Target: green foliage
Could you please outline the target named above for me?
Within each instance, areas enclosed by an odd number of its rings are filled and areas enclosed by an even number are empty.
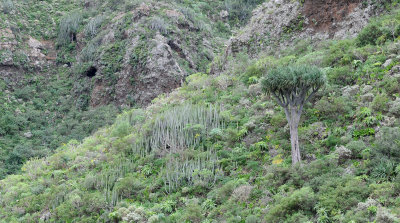
[[[367,136],[371,136],[375,135],[375,130],[372,128],[364,128],[362,129],[353,131],[353,135],[352,133],[353,138],[358,139],[361,137]]]
[[[400,129],[397,127],[393,128],[387,127],[383,127],[380,131],[379,136],[375,145],[375,151],[377,156],[382,156],[396,161],[400,161],[400,154],[399,147]]]
[[[309,214],[313,212],[313,208],[316,201],[315,199],[315,195],[312,189],[308,187],[305,187],[298,190],[296,190],[291,193],[286,197],[279,195],[275,195],[276,204],[273,206],[265,217],[265,220],[269,222],[281,222],[285,219],[297,213],[302,213]]]
[[[342,85],[350,85],[354,84],[357,78],[356,74],[355,74],[349,66],[345,66],[341,67],[338,67],[330,69],[327,71],[327,75],[330,81],[335,84]]]
[[[352,141],[347,144],[346,147],[348,149],[352,152],[352,156],[356,158],[360,158],[363,150],[365,150],[367,147],[363,141],[359,140],[357,141]]]
[[[377,22],[373,22],[368,25],[359,33],[357,37],[357,41],[358,45],[363,46],[370,44],[371,45],[375,45],[378,38],[382,36],[382,30],[381,30],[379,25]]]
[[[226,0],[224,1],[226,12],[228,10],[230,23],[233,25],[242,25],[244,24],[250,19],[252,11],[256,6],[264,2],[264,0]]]
[[[374,110],[379,112],[383,112],[387,111],[388,107],[389,98],[388,97],[386,93],[381,93],[374,97],[373,101],[372,102],[371,106]]]
[[[76,41],[76,36],[82,20],[82,16],[80,12],[73,12],[61,18],[59,26],[58,38],[57,40],[58,44],[65,46],[66,45],[74,41]]]
[[[89,93],[85,89],[92,85],[75,77],[94,64],[104,66],[101,77],[92,80],[114,79],[128,55],[135,72],[140,73],[145,66],[152,46],[143,35],[132,49],[124,34],[135,35],[137,30],[148,30],[150,21],[145,18],[143,26],[131,27],[139,2],[135,1],[128,7],[117,1],[106,1],[99,4],[104,16],[103,22],[95,22],[97,6],[90,5],[82,16],[82,24],[87,26],[77,28],[87,39],[60,47],[57,62],[63,64],[72,63],[77,72],[70,72],[70,68],[48,69],[49,78],[27,72],[22,87],[11,88],[6,77],[0,81],[0,175],[8,177],[0,182],[0,218],[5,222],[246,222],[398,222],[399,205],[398,194],[399,185],[398,122],[389,122],[396,113],[388,113],[389,106],[393,109],[398,88],[392,69],[397,62],[392,33],[385,31],[375,42],[378,46],[357,47],[356,41],[325,42],[315,45],[302,43],[292,51],[281,51],[281,59],[269,56],[253,61],[244,53],[234,60],[226,58],[229,69],[218,77],[201,73],[189,76],[184,85],[170,94],[160,96],[147,108],[124,111],[114,123],[114,116],[120,111],[113,106],[88,108]],[[326,70],[329,83],[314,108],[305,109],[306,120],[300,129],[306,133],[301,137],[305,162],[299,167],[290,167],[290,146],[287,142],[288,134],[284,112],[257,90],[262,74],[282,66],[305,63],[332,67]],[[201,41],[204,37],[201,33],[211,24],[211,35],[215,35],[218,25],[230,33],[229,26],[222,21],[208,23],[200,30],[201,24],[224,9],[226,1],[167,1],[184,15],[167,21],[164,13],[170,6],[158,8],[157,1],[143,3],[157,7],[151,8],[149,18],[164,18],[170,39],[188,34],[186,45],[196,38],[178,26],[191,27]],[[49,26],[52,22],[35,14],[29,14],[29,23],[21,23],[21,31],[26,26],[42,26],[44,31],[37,29],[32,36],[48,38],[56,33]],[[115,40],[97,47],[110,18],[115,17],[125,7],[127,19],[115,26]],[[373,86],[374,99],[372,103],[363,101],[357,91],[343,97],[344,85]],[[342,144],[353,153],[343,164],[332,147]],[[285,82],[274,82],[284,90],[296,84],[309,84],[308,80],[290,78]],[[73,84],[77,89],[76,93],[82,100],[82,109],[75,108],[76,100],[71,94]],[[30,63],[25,56],[12,54],[20,67]],[[56,11],[75,8],[68,4],[57,0],[58,6],[52,5]],[[41,10],[51,2],[45,1],[40,4],[31,4],[33,10]],[[387,69],[381,66],[390,57],[394,62]],[[388,28],[391,20],[383,17],[382,27]],[[81,55],[79,67],[75,63],[76,55]],[[230,12],[249,9],[232,7]],[[60,20],[61,13],[53,18],[56,23]],[[229,23],[236,24],[235,19],[230,18]],[[79,139],[65,144],[71,138]],[[23,3],[15,2],[18,9]],[[275,72],[286,77],[283,71]],[[94,134],[80,142],[88,134]],[[236,4],[245,1],[231,1]]]
[[[162,34],[168,34],[169,32],[169,28],[167,23],[163,19],[159,17],[154,17],[156,18],[152,18],[149,23],[149,28],[156,31],[160,32]]]
[[[91,19],[86,25],[84,29],[85,35],[90,38],[95,37],[98,33],[101,26],[105,18],[104,16],[100,15]]]
[[[140,41],[136,47],[134,48],[130,57],[130,61],[129,62],[132,67],[136,69],[144,68],[147,62],[149,56],[148,47],[149,47],[147,43],[144,41]]]
[[[283,94],[284,95],[300,94],[301,91],[307,94],[309,90],[314,90],[319,88],[325,84],[325,77],[321,70],[316,67],[307,65],[294,65],[292,66],[280,67],[272,70],[267,74],[261,82],[263,86],[264,91],[276,94],[277,95]]]

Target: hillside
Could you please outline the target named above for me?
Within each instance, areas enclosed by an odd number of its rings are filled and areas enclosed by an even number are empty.
[[[4,105],[0,109],[0,178],[19,171],[23,163],[33,157],[44,157],[71,139],[81,140],[103,126],[113,123],[117,114],[128,108],[145,106],[158,95],[170,92],[180,85],[187,75],[201,71],[205,72],[209,63],[230,35],[232,27],[237,27],[247,21],[253,8],[262,1],[198,1],[194,2],[182,1],[128,1],[120,0],[98,1],[75,1],[54,0],[37,2],[33,0],[23,1],[2,0],[1,4],[0,25],[0,102]],[[220,15],[221,10],[229,15]],[[239,12],[237,7],[244,7]]]
[[[86,2],[82,5],[54,0],[44,3],[52,6],[59,25],[71,17],[59,13],[61,5],[67,11],[73,11],[77,5],[94,9],[92,15],[82,15],[82,23],[66,45],[55,41],[56,61],[44,61],[49,68],[39,68],[1,63],[3,81],[1,85],[2,113],[10,119],[19,108],[21,121],[1,122],[0,130],[3,165],[15,165],[0,182],[0,222],[236,222],[240,223],[283,222],[352,222],[400,222],[400,122],[400,11],[397,1],[296,1],[272,0],[261,4],[253,12],[250,21],[248,13],[235,14],[235,7],[228,7],[231,1],[145,1],[130,8],[127,0],[125,8],[113,1]],[[304,107],[299,128],[299,139],[302,158],[301,164],[292,166],[289,125],[284,110],[271,94],[266,94],[264,83],[267,75],[278,68],[305,64],[318,66],[326,78],[326,83]],[[36,142],[23,134],[28,128],[52,130],[75,124],[68,132],[57,133],[61,140],[48,139],[57,149],[52,153],[36,146],[38,153],[14,163],[3,158],[13,154],[7,145],[44,145],[41,138]],[[85,27],[103,11],[106,18],[101,30],[90,38],[85,37]],[[58,38],[57,28],[20,34],[29,42],[29,38],[54,40]],[[61,105],[66,107],[61,116],[50,121],[34,120],[43,113],[58,114]],[[119,23],[129,16],[143,15],[144,5],[149,6],[150,13],[131,24]],[[201,23],[193,23],[184,12],[174,10],[184,5]],[[90,59],[81,60],[93,42],[98,42]],[[81,94],[86,97],[84,108],[70,108],[78,102]],[[167,18],[171,10],[184,15],[175,21]],[[262,1],[244,1],[250,10]],[[142,76],[132,82],[127,80],[137,74]],[[25,82],[31,88],[20,93]],[[316,14],[319,8],[326,9],[326,14]],[[25,51],[22,40],[14,40]],[[131,93],[135,103],[126,102]],[[111,60],[114,67],[104,61],[105,57]],[[11,175],[22,164],[20,173]],[[204,51],[208,51],[211,57],[203,56]],[[187,26],[180,26],[182,18]],[[31,69],[32,73],[20,74]],[[226,21],[220,22],[221,14]],[[8,77],[17,78],[8,82]]]

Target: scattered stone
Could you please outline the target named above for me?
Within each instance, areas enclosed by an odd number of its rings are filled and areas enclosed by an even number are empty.
[[[361,96],[362,103],[363,102],[372,102],[374,98],[374,94],[372,93],[368,93]]]
[[[24,132],[24,136],[27,138],[31,138],[33,135],[30,131],[25,133]]]
[[[308,137],[319,139],[319,140],[324,138],[327,137],[326,127],[325,126],[323,122],[315,122],[309,126],[309,132],[307,134]]]
[[[15,45],[17,45],[17,43],[16,38],[11,29],[7,28],[3,29],[0,29],[0,50],[13,50]]]
[[[51,216],[51,212],[50,211],[46,211],[42,213],[40,217],[40,220],[45,221],[46,221],[50,220]]]
[[[382,66],[385,68],[389,66],[393,61],[392,59],[389,59],[385,61],[385,62]]]
[[[349,165],[349,166],[345,168],[343,173],[346,175],[354,175],[355,171],[355,169],[353,165]]]
[[[182,13],[179,12],[175,10],[165,10],[166,15],[171,18],[179,18],[179,17],[183,16]]]
[[[338,146],[340,147],[336,147],[335,153],[337,154],[339,159],[339,163],[343,163],[348,159],[350,159],[352,154],[351,150],[348,149],[344,146]]]
[[[138,8],[138,12],[142,15],[147,16],[150,14],[150,6],[143,2]]]
[[[219,15],[221,19],[226,19],[229,15],[228,11],[224,10],[220,12]]]
[[[377,201],[371,198],[368,198],[365,202],[361,202],[357,204],[357,209],[355,210],[359,211],[363,211],[368,209],[369,207],[373,206],[377,206],[380,204]]]

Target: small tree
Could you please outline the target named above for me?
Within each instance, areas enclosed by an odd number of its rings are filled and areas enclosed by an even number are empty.
[[[301,161],[298,139],[298,127],[304,104],[308,102],[325,83],[326,78],[320,69],[314,66],[306,65],[295,65],[293,66],[279,67],[272,70],[263,78],[261,83],[264,91],[272,95],[276,100],[278,104],[284,108],[287,120],[290,128],[291,142],[292,164],[294,165]]]

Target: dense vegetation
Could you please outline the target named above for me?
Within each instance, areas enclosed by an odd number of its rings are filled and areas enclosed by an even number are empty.
[[[400,115],[400,34],[400,11],[394,11],[389,15],[374,20],[354,39],[313,43],[306,40],[299,40],[296,45],[281,53],[279,58],[272,54],[253,59],[241,52],[234,58],[228,58],[228,69],[215,77],[202,72],[190,75],[182,87],[167,95],[160,95],[149,107],[131,109],[120,114],[113,125],[102,128],[82,142],[75,140],[60,146],[53,155],[42,158],[34,158],[24,164],[19,175],[10,175],[0,182],[0,221],[5,222],[236,222],[254,223],[265,222],[400,222],[400,152],[398,140],[400,136],[400,124],[397,119]],[[302,165],[292,167],[290,136],[284,109],[278,105],[273,97],[263,93],[261,79],[276,68],[308,64],[320,67],[326,75],[327,83],[304,108],[299,128],[299,138],[302,154]],[[43,107],[34,108],[35,101],[26,108],[39,112]],[[26,117],[19,126],[35,123]],[[70,138],[83,135],[81,130]],[[15,125],[6,125],[10,131]],[[105,119],[100,114],[96,120]]]
[[[0,79],[0,150],[0,180],[9,174],[19,172],[23,163],[33,157],[43,157],[51,153],[58,147],[72,139],[81,140],[99,128],[113,123],[116,115],[124,109],[114,104],[90,107],[90,92],[95,79],[86,78],[85,73],[95,60],[104,66],[105,81],[111,84],[115,83],[115,73],[121,69],[121,61],[129,42],[123,38],[124,31],[136,25],[126,15],[115,27],[116,41],[109,45],[99,47],[99,39],[110,31],[105,28],[113,24],[113,19],[122,12],[128,12],[136,8],[143,2],[149,3],[153,1],[123,0],[101,1],[45,1],[39,4],[35,1],[20,1],[2,0],[0,4],[0,21],[7,21],[0,24],[0,31],[5,28],[10,28],[15,35],[18,43],[13,50],[0,48],[0,66],[10,57],[13,61],[12,66],[24,73],[23,78],[16,83],[7,77]],[[162,5],[158,11],[152,14],[142,34],[141,42],[132,54],[130,64],[135,68],[140,68],[147,59],[149,44],[146,40],[158,30],[165,36],[173,36],[170,32],[179,32],[162,10],[166,7],[174,8],[183,13],[189,24],[203,30],[186,33],[188,39],[201,39],[203,34],[212,32],[216,38],[225,39],[230,35],[231,30],[229,26],[238,27],[248,20],[252,10],[260,1],[237,0],[233,1],[183,1],[167,1],[171,6]],[[31,64],[33,63],[25,51],[27,47],[25,42],[30,36],[36,39],[54,41],[56,54],[54,65],[37,68]],[[190,74],[198,70],[205,71],[212,57],[199,48],[199,59],[195,58],[198,66],[190,69],[185,61],[181,61]],[[230,11],[227,23],[220,21],[218,13],[222,10]],[[76,40],[78,34],[82,35],[79,45]],[[55,52],[45,52],[47,56],[52,56]],[[137,106],[134,101],[130,101],[129,106]],[[89,10],[85,9],[87,5],[91,6]]]

